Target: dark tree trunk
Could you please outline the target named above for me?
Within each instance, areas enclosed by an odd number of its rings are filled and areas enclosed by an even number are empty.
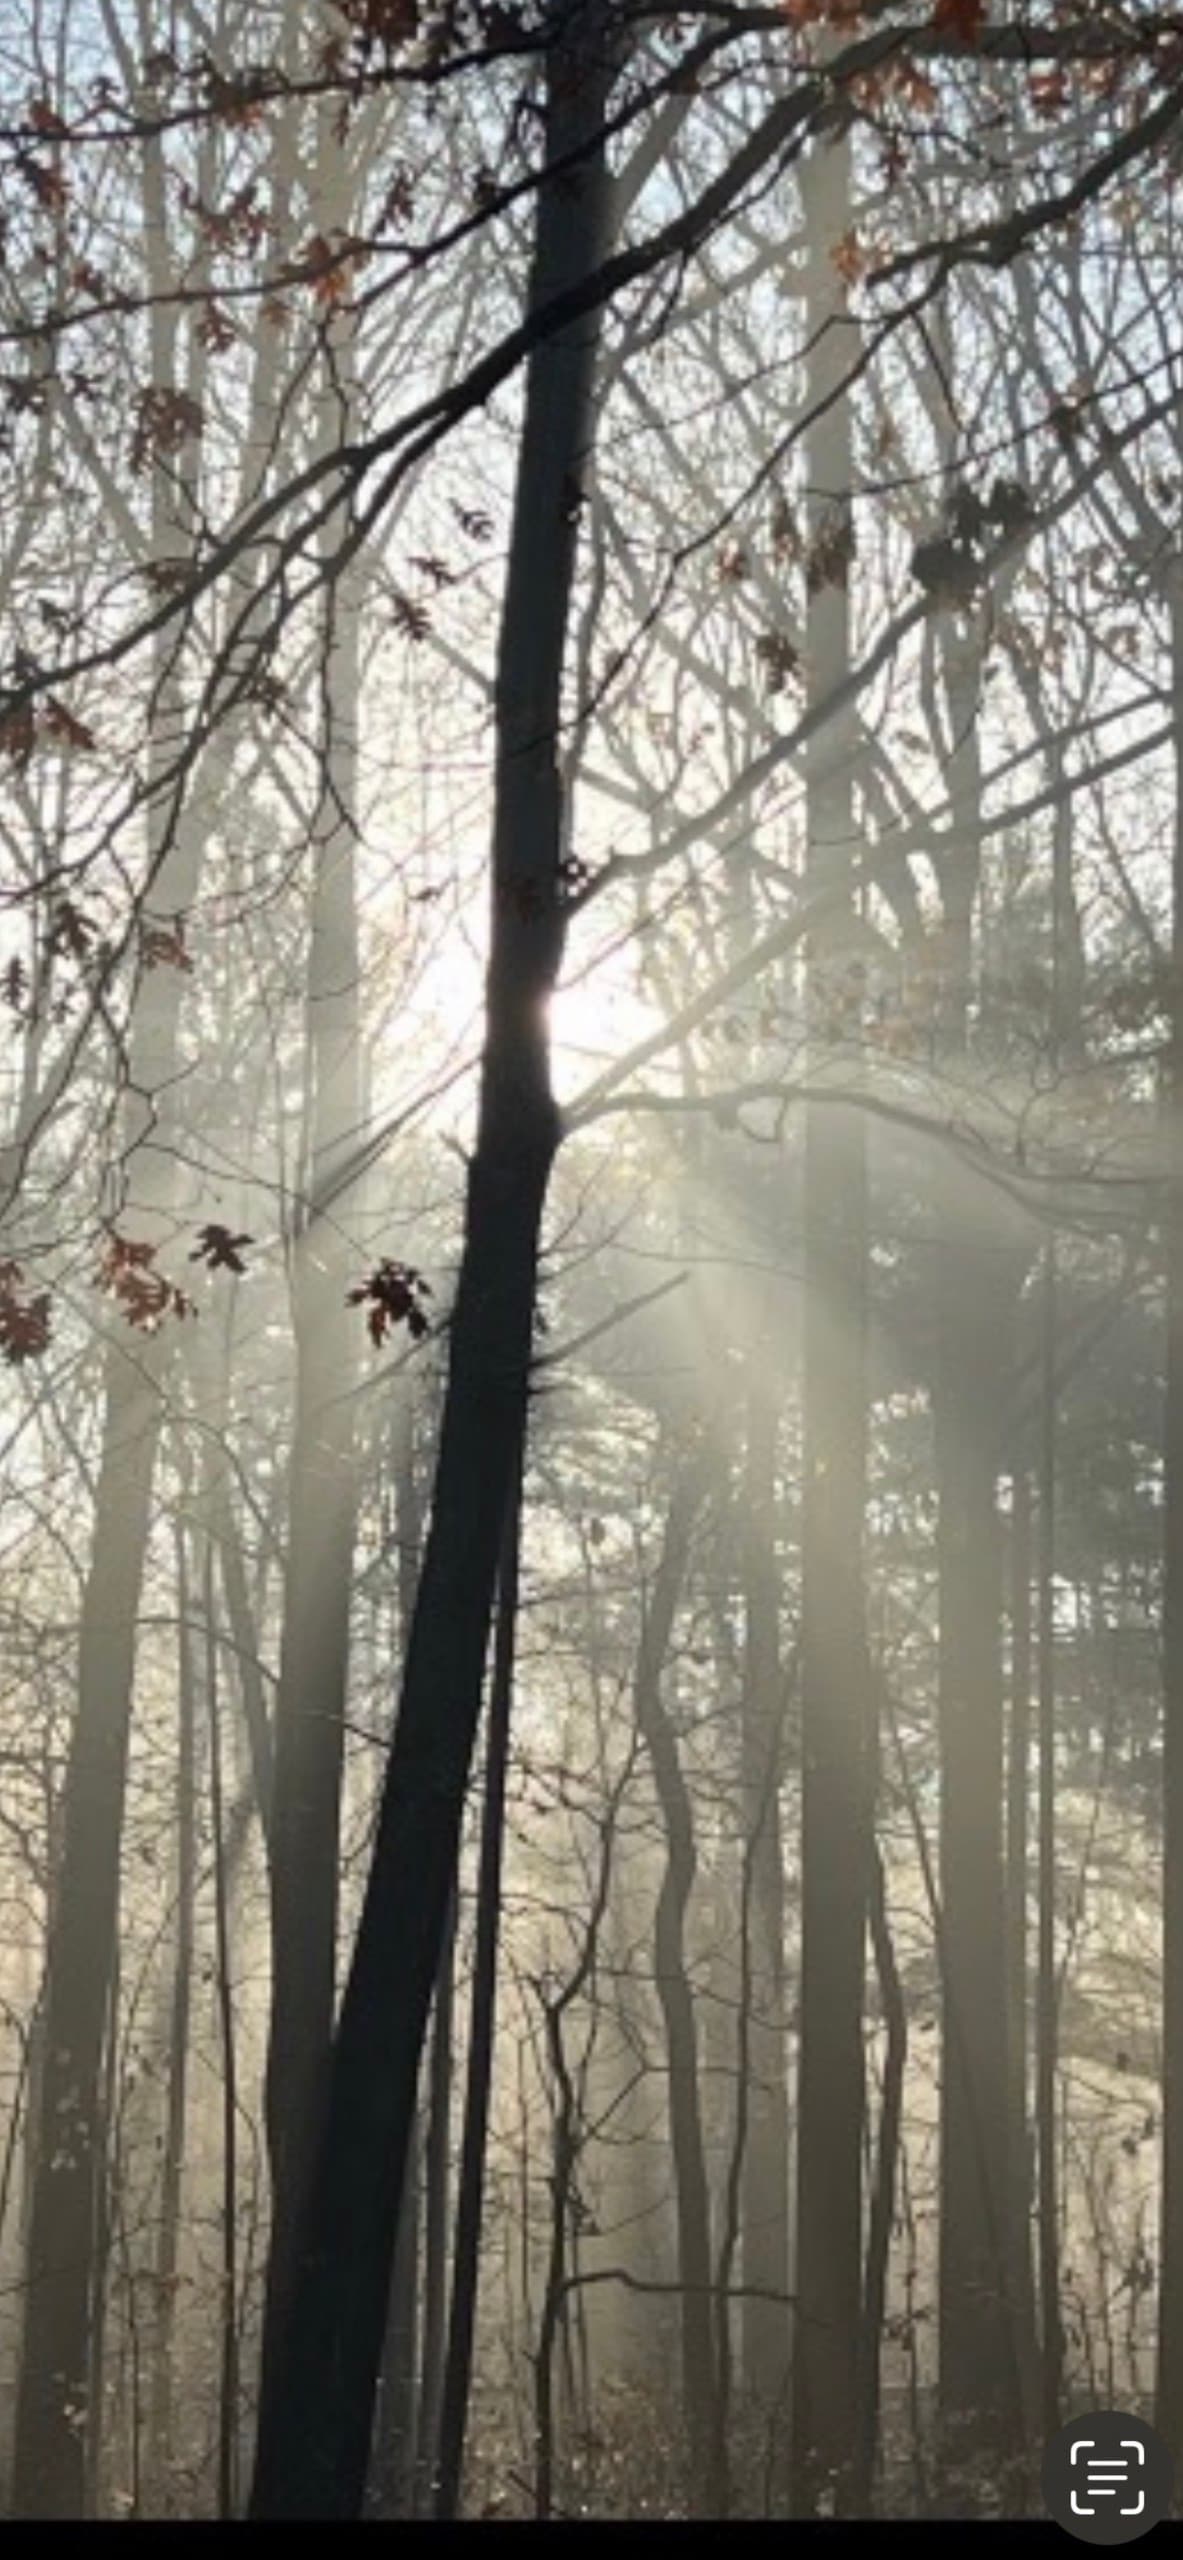
[[[557,746],[561,675],[575,558],[578,494],[589,443],[597,319],[592,315],[537,346],[528,362],[515,510],[499,652],[491,934],[477,1136],[468,1176],[464,1245],[451,1328],[449,1370],[427,1544],[368,1886],[335,2040],[288,2318],[264,2358],[252,2513],[257,2518],[356,2517],[362,2502],[395,2234],[425,2027],[454,1879],[505,1517],[523,1436],[532,1353],[541,1219],[559,1130],[550,1079],[546,1010],[563,947],[562,836]],[[603,113],[611,73],[600,12],[592,6],[565,13],[548,64],[545,159],[587,148],[578,170],[540,187],[530,301],[534,309],[599,263],[606,201]]]
[[[880,2364],[901,2140],[904,2080],[907,2052],[907,2011],[891,1933],[882,1859],[876,1847],[871,1866],[869,1923],[886,2034],[882,2096],[867,2233],[861,2342],[861,2376],[858,2403],[858,2440],[852,2502],[860,2515],[870,2513],[873,2502],[876,2459],[879,2450]]]
[[[413,2507],[420,2368],[420,2285],[421,2227],[420,2128],[417,2120],[412,2130],[398,2219],[382,2358],[377,2427],[371,2465],[370,2494],[376,2514],[387,2518],[411,2513]],[[420,1470],[417,1459],[416,1398],[410,1392],[404,1397],[396,1423],[393,1462],[398,1650],[406,1654],[423,1556],[423,1510]]]
[[[370,2471],[369,2496],[374,2515],[384,2520],[409,2514],[414,2504],[416,2425],[418,2395],[420,2323],[419,2319],[420,2197],[419,2124],[413,2123],[397,2225],[388,2314],[383,2345],[377,2421]]]
[[[457,1908],[454,1892],[449,1908],[434,1997],[427,2083],[427,2120],[424,2153],[422,2338],[415,2469],[415,2512],[430,2512],[435,2488],[446,2335],[453,2056],[454,1975]]]
[[[487,1733],[484,1803],[478,1881],[463,2139],[457,2202],[455,2251],[439,2441],[438,2482],[434,2513],[442,2519],[454,2516],[459,2506],[475,2324],[485,2164],[496,2008],[498,1934],[520,1565],[521,1489],[520,1468],[510,1501],[499,1579],[496,1626]]]

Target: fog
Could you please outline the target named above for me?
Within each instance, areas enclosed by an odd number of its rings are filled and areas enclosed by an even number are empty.
[[[0,2503],[16,2519],[1058,2516],[1069,2423],[1105,2410],[1183,2450],[1183,356],[1177,322],[1180,35],[1169,13],[977,0],[792,0],[655,15],[619,0],[326,0],[299,12],[229,0],[0,0],[0,1122]]]

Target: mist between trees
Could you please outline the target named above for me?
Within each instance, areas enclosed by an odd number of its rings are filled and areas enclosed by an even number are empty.
[[[0,767],[0,1045],[0,2480],[15,2517],[963,2516],[1039,2512],[1042,2445],[1077,2410],[1120,2406],[1183,2443],[1183,356],[1180,332],[1183,15],[1070,0],[713,0],[659,14],[630,0],[0,1]]]

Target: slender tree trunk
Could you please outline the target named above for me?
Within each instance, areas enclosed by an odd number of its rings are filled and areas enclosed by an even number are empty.
[[[601,1933],[610,1898],[618,1816],[635,1757],[631,1752],[609,1793],[601,1820],[599,1871],[578,1952],[570,1975],[555,1995],[542,1994],[546,2053],[554,2096],[551,2139],[549,2242],[537,2346],[533,2357],[535,2389],[534,2518],[549,2520],[553,2506],[556,2443],[554,2369],[556,2344],[563,2346],[566,2406],[569,2414],[575,2397],[570,2341],[570,2292],[578,2274],[574,2208],[576,2180],[587,2131],[586,2099],[588,2047],[574,2072],[567,2054],[566,2022],[586,1992],[594,1999]]]
[[[417,2117],[413,2125],[397,2225],[387,2323],[383,2343],[380,2388],[370,2487],[374,2512],[384,2520],[411,2514],[414,2501],[416,2430],[420,2360],[419,2280],[421,2225],[420,2128]]]
[[[229,1487],[223,1480],[213,1488],[214,1526],[222,1587],[233,1645],[238,1689],[241,1698],[254,1797],[264,1844],[270,1865],[272,1832],[273,1756],[271,1726],[259,1664],[255,1616],[248,1587],[241,1539]]]
[[[298,2216],[309,2174],[320,2089],[327,2066],[335,2005],[340,1821],[356,1500],[353,1387],[358,1363],[358,1318],[345,1302],[352,1273],[342,1220],[344,1169],[357,1146],[361,1116],[356,873],[359,598],[355,571],[326,584],[321,680],[320,793],[312,829],[313,863],[305,1013],[307,1077],[302,1195],[296,1206],[291,1271],[296,1367],[282,1628],[271,1778],[272,1994],[266,2080],[266,2123],[272,2178],[272,2236],[268,2260],[265,2335],[284,2325]],[[348,312],[328,321],[317,436],[324,448],[349,435],[353,413],[354,321]],[[317,231],[326,237],[348,220],[347,176],[333,101],[319,105],[312,207]],[[346,528],[336,520],[323,537],[329,556]]]
[[[787,2041],[785,2015],[785,1893],[781,1811],[783,1693],[779,1659],[778,1604],[774,1538],[777,1404],[765,1378],[749,1391],[740,1537],[745,1627],[742,1702],[742,1745],[745,1835],[750,1853],[751,2003],[748,2052],[750,2083],[742,2194],[742,2281],[753,2290],[743,2304],[743,2369],[746,2389],[757,2403],[775,2446],[787,2447],[787,2402],[790,2360],[788,2220],[789,2196]],[[776,2460],[770,2485],[774,2505],[783,2503],[788,2465]]]
[[[869,1747],[871,1717],[864,1632],[863,1549],[866,1456],[865,1331],[866,1140],[857,1114],[816,1107],[806,1112],[803,1210],[805,1274],[802,1399],[801,1656],[802,1724],[801,1933],[792,2489],[795,2512],[848,2507],[858,2386],[862,2274],[863,2028],[866,1920],[872,1834]],[[811,693],[823,701],[848,672],[850,659],[849,570],[853,544],[851,424],[845,382],[857,350],[836,251],[850,224],[850,143],[844,134],[816,143],[802,171],[809,257],[807,402],[817,417],[806,438],[810,538],[806,645]],[[840,717],[810,742],[806,762],[809,882],[818,890],[850,879],[854,845],[852,724]],[[840,927],[809,955],[807,1002],[815,1057],[825,1025],[838,1010],[850,953]]]
[[[868,2220],[863,2293],[857,2463],[853,2487],[857,2513],[871,2512],[879,2440],[880,2366],[889,2264],[901,2144],[904,2078],[907,2055],[907,2010],[891,1933],[882,1858],[876,1846],[872,1862],[868,1917],[886,2033],[882,2097]]]
[[[1061,2424],[1062,2335],[1060,2301],[1057,2129],[1057,2018],[1055,1738],[1056,1734],[1055,1632],[1056,1332],[1057,1293],[1054,1240],[1048,1238],[1041,1284],[1042,1369],[1039,1486],[1039,1657],[1038,1690],[1039,1773],[1038,1802],[1039,1857],[1038,1946],[1036,2021],[1036,2117],[1039,2208],[1038,2239],[1041,2334],[1041,2416],[1045,2441]]]
[[[107,2354],[108,2338],[107,2293],[114,2230],[121,2216],[123,2164],[118,2147],[112,2149],[112,2136],[119,2119],[119,2034],[120,1963],[117,1947],[110,1984],[107,2028],[104,2042],[99,2109],[99,2174],[96,2184],[96,2208],[92,2247],[92,2316],[88,2347],[88,2404],[96,2420],[87,2432],[84,2489],[84,2511],[91,2519],[100,2512],[104,2447],[104,2415],[107,2404]],[[118,2432],[118,2376],[114,2399]]]
[[[238,2349],[237,2058],[231,1963],[223,1788],[222,1749],[213,1535],[207,1523],[204,1534],[203,1591],[205,1625],[205,1678],[209,1741],[210,1807],[213,1861],[215,1940],[214,1968],[221,2067],[222,2125],[219,2338],[220,2342],[217,2448],[217,2510],[220,2521],[234,2518],[237,2502],[238,2387]]]
[[[591,315],[535,348],[529,361],[498,671],[491,935],[484,1056],[431,1519],[371,1870],[335,2044],[289,2315],[263,2363],[254,2517],[355,2517],[362,2502],[393,2249],[425,2024],[456,1873],[464,1796],[477,1722],[505,1512],[522,1441],[531,1362],[541,1219],[558,1135],[545,1014],[563,949],[562,833],[557,753],[561,674],[574,568],[579,488],[589,440],[597,319]],[[611,71],[598,6],[562,11],[548,65],[545,160],[583,151],[578,168],[540,186],[530,303],[533,309],[599,264],[606,206],[603,115]]]
[[[1007,2010],[1002,1821],[1001,1565],[995,1454],[998,1384],[1009,1355],[1007,1309],[998,1274],[988,1268],[992,1246],[972,1238],[941,1246],[942,1363],[934,1396],[940,1509],[938,1555],[941,1607],[939,1662],[942,1785],[940,1855],[943,1998],[941,2153],[940,2394],[952,2500],[964,2499],[961,2464],[1013,2453],[1023,2433],[1017,2336],[1010,2296]]]
[[[666,1859],[655,1914],[655,1984],[665,2030],[669,2119],[681,2308],[682,2402],[695,2512],[718,2514],[719,2498],[714,2456],[716,2379],[712,2315],[712,2272],[709,2188],[702,2117],[697,2028],[685,1946],[685,1916],[697,1868],[693,1808],[662,1694],[663,1671],[688,1567],[693,1530],[702,1498],[702,1475],[692,1461],[684,1461],[672,1492],[661,1550],[641,1632],[634,1687],[637,1724],[649,1754],[662,1817]]]
[[[121,1848],[137,1627],[151,1518],[152,1492],[163,1412],[160,1388],[164,1338],[125,1343],[113,1335],[104,1365],[102,1433],[91,1547],[79,1625],[77,1705],[63,1790],[61,1849],[47,1957],[45,2060],[33,2146],[35,2164],[14,2451],[13,2504],[21,2517],[78,2518],[84,2510],[90,2419],[88,2404],[89,2341],[101,2314],[92,2279],[98,2184],[102,2176],[101,2067],[117,1936]],[[167,1234],[172,1158],[153,1138],[176,1076],[183,973],[161,965],[140,974],[133,1013],[125,1149],[133,1183],[126,1230],[158,1245]],[[200,831],[189,814],[172,827],[162,785],[181,741],[183,713],[175,640],[161,643],[148,730],[150,914],[170,920],[191,907],[198,877]],[[197,463],[193,443],[168,470],[155,473],[151,526],[152,557],[176,556],[193,538],[186,510]],[[176,378],[175,313],[158,307],[153,314],[153,380],[164,385]],[[146,218],[163,244],[168,234],[159,146],[147,144],[144,158]]]
[[[185,1533],[182,1526],[176,1540],[178,1629],[178,1712],[176,1798],[176,1914],[172,1996],[168,2038],[168,2075],[158,2239],[154,2275],[156,2296],[149,2424],[150,2474],[166,2513],[171,2503],[168,2482],[172,2432],[174,2343],[193,1979],[196,1860],[196,1717],[191,1606]]]
[[[1014,2458],[1023,2441],[1022,2366],[1010,2225],[1008,1963],[1004,1882],[1001,1531],[997,1505],[999,1399],[1010,1374],[1012,1319],[1021,1251],[993,1199],[941,1168],[934,1175],[931,1193],[935,1358],[932,1399],[938,1504],[940,1813],[939,1884],[942,1978],[938,2335],[940,2408],[949,2509],[963,2513],[976,2494],[969,2475]],[[981,769],[979,723],[984,635],[976,608],[943,617],[940,639],[952,839],[940,865],[942,985],[938,1021],[941,1059],[955,1078],[968,1072],[974,913],[981,880]],[[945,384],[951,379],[953,349],[945,347]]]
[[[415,2469],[415,2512],[429,2513],[434,2499],[446,2340],[453,2061],[454,1980],[457,1910],[455,1891],[450,1903],[434,1998],[427,2082],[427,2124],[424,2151],[422,2344]]]
[[[408,2514],[413,2506],[420,2363],[420,2310],[421,2198],[419,2122],[414,2123],[398,2216],[385,2335],[371,2485],[377,2512],[386,2517]],[[394,1476],[394,1527],[397,1555],[397,1637],[400,1650],[405,1653],[414,1611],[423,1547],[423,1510],[416,1443],[416,1399],[409,1393],[403,1400],[395,1427]]]
[[[1010,1677],[1006,1783],[1005,1882],[1008,1982],[1007,2004],[1010,2081],[1008,2140],[1011,2188],[1010,2232],[1013,2257],[1012,2294],[1024,2349],[1024,2401],[1028,2432],[1038,2430],[1039,2384],[1033,2348],[1036,2332],[1031,2240],[1032,2218],[1031,2145],[1028,2057],[1029,2035],[1028,1924],[1032,1667],[1032,1534],[1030,1474],[1020,1465],[1013,1472],[1009,1575]]]
[[[447,2350],[439,2436],[439,2459],[435,2514],[440,2520],[454,2516],[459,2507],[475,2323],[496,2000],[501,1879],[519,1589],[522,1488],[519,1469],[510,1504],[500,1571],[486,1750],[485,1788],[478,1880],[463,2141],[458,2189],[455,2248]]]
[[[1177,2459],[1183,2454],[1183,571],[1176,563],[1171,594],[1175,731],[1175,822],[1172,887],[1171,1008],[1164,1094],[1168,1177],[1165,1214],[1166,1322],[1164,1449],[1163,1672],[1163,2177],[1156,2421]]]

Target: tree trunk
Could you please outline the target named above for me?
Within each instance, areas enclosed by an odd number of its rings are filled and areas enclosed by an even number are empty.
[[[454,1975],[457,1910],[455,1892],[449,1908],[434,1998],[427,2084],[427,2124],[424,2151],[422,2340],[415,2468],[415,2512],[423,2515],[431,2511],[437,2474],[439,2424],[442,2402],[446,2331],[453,2054]]]
[[[876,2459],[879,2448],[880,2363],[901,2140],[904,2081],[907,2052],[907,2010],[890,1927],[883,1862],[876,1845],[871,1870],[869,1921],[886,2036],[881,2108],[868,2219],[862,2317],[857,2466],[853,2483],[855,2509],[861,2514],[870,2513],[873,2501]]]
[[[940,1884],[943,1989],[940,2214],[940,2389],[953,2511],[964,2496],[961,2463],[1013,2453],[1022,2436],[1015,2309],[1010,2300],[1007,2004],[1002,1822],[1001,1555],[996,1497],[998,1384],[1008,1356],[1010,1279],[990,1268],[992,1245],[975,1237],[942,1243],[940,1278],[941,1361],[934,1398],[939,1501],[941,1817]]]
[[[396,2232],[387,2323],[383,2342],[377,2426],[370,2470],[369,2495],[374,2514],[384,2520],[411,2514],[414,2502],[420,2342],[419,2287],[421,2203],[420,2186],[420,2128],[417,2118],[413,2124]]]
[[[930,1192],[935,1363],[932,1398],[938,1503],[940,1822],[939,1873],[942,1991],[938,2327],[940,2409],[949,2511],[961,2514],[976,2494],[968,2475],[1015,2456],[1023,2441],[1019,2307],[1012,2298],[1014,2252],[1010,2226],[1008,1964],[1004,1883],[1001,1533],[997,1505],[999,1399],[1009,1379],[1013,1306],[1025,1252],[991,1195],[939,1166]],[[985,632],[975,607],[943,617],[940,637],[951,826],[939,869],[942,915],[937,1027],[941,1060],[956,1079],[967,1076],[974,952],[973,931],[982,860],[979,714]],[[943,390],[952,439],[952,346],[946,346]]]
[[[1173,851],[1170,1022],[1164,1097],[1168,1180],[1165,1212],[1166,1332],[1164,1450],[1163,1675],[1163,2178],[1156,2422],[1177,2459],[1183,2454],[1183,570],[1176,562],[1171,586],[1175,733],[1175,827]]]
[[[498,1931],[519,1586],[522,1489],[520,1471],[510,1502],[499,1580],[493,1668],[489,1704],[484,1802],[478,1882],[463,2140],[457,2203],[455,2252],[439,2442],[439,2461],[435,2513],[440,2520],[455,2516],[460,2499],[477,2296],[485,2164],[496,2008]]]
[[[662,1817],[666,1860],[655,1913],[655,1982],[666,2038],[668,2103],[681,2306],[682,2403],[695,2511],[719,2512],[714,2460],[716,2379],[713,2334],[709,2188],[703,2131],[696,2020],[685,1950],[685,1916],[696,1869],[693,1809],[662,1695],[662,1675],[687,1571],[693,1530],[702,1497],[702,1478],[693,1462],[683,1461],[671,1496],[662,1547],[642,1626],[634,1686],[637,1723],[649,1754]]]
[[[464,1796],[479,1711],[500,1544],[527,1411],[542,1213],[559,1130],[550,1079],[546,1012],[563,946],[562,832],[557,760],[561,673],[574,569],[579,488],[589,441],[597,319],[593,314],[534,348],[528,363],[517,488],[499,652],[490,954],[476,1144],[469,1168],[465,1226],[431,1519],[370,1875],[336,2036],[288,2320],[264,2360],[252,2512],[256,2518],[357,2516],[363,2494],[392,2255],[424,2031],[456,1872]],[[606,195],[603,116],[611,69],[597,6],[564,11],[548,62],[545,161],[583,150],[578,169],[540,186],[530,300],[533,309],[595,267],[601,254]]]
[[[335,2003],[340,1819],[356,1503],[353,1388],[358,1362],[358,1319],[345,1301],[352,1272],[342,1218],[343,1171],[358,1144],[361,1115],[356,871],[359,600],[356,573],[347,572],[326,587],[321,676],[320,792],[312,828],[313,868],[305,1011],[306,1073],[305,1142],[291,1265],[296,1374],[279,1672],[273,1731],[270,1836],[272,1991],[266,2079],[266,2123],[272,2182],[272,2231],[267,2270],[265,2334],[284,2324],[297,2219],[308,2178],[321,2082],[327,2067]],[[345,313],[327,321],[317,442],[330,447],[351,431],[354,319]],[[326,237],[347,219],[345,173],[332,102],[321,102],[312,197],[316,229]],[[335,520],[322,537],[329,557],[344,530]]]
[[[420,2362],[419,2284],[421,2244],[420,2143],[418,2121],[412,2131],[398,2218],[382,2358],[377,2424],[371,2466],[370,2491],[375,2510],[382,2518],[408,2514],[413,2510]],[[423,1509],[417,1447],[415,1395],[405,1394],[396,1420],[393,1462],[398,1646],[406,1653],[422,1561]]]
[[[152,1491],[163,1412],[160,1383],[165,1337],[137,1339],[130,1348],[113,1335],[105,1358],[103,1424],[90,1555],[80,1614],[77,1705],[63,1790],[61,1848],[47,1952],[45,2061],[33,2145],[35,2163],[14,2454],[13,2504],[19,2516],[70,2519],[82,2515],[96,2448],[87,2445],[89,2342],[100,2312],[93,2290],[96,2209],[103,2162],[100,2082],[118,1923],[121,1847],[138,1619],[151,1519]],[[134,1004],[123,1149],[132,1184],[125,1231],[158,1245],[168,1234],[172,1159],[159,1134],[177,1072],[183,973],[164,966],[141,970]],[[151,883],[146,914],[169,920],[191,908],[198,878],[200,831],[190,811],[174,826],[164,783],[181,741],[183,712],[175,645],[169,636],[158,661],[148,742],[148,852]],[[196,467],[193,444],[167,472],[157,471],[152,499],[152,557],[175,554],[192,539],[186,504]],[[153,328],[153,380],[164,385],[175,378],[175,315],[156,309]],[[158,145],[145,153],[145,208],[162,241],[168,236]]]
[[[1054,1239],[1048,1237],[1041,1282],[1042,1369],[1039,1486],[1039,1660],[1038,1683],[1039,1782],[1038,1793],[1039,1877],[1036,2025],[1036,2122],[1038,2177],[1038,2241],[1041,2350],[1041,2415],[1044,2440],[1051,2439],[1061,2424],[1062,2333],[1060,2299],[1057,2128],[1058,1989],[1056,1936],[1055,1665],[1056,1320],[1057,1298]]]
[[[788,2226],[789,2196],[787,2045],[785,2017],[785,1894],[781,1816],[783,1694],[779,1660],[778,1605],[774,1538],[777,1405],[765,1379],[749,1390],[744,1474],[742,1483],[741,1566],[745,1626],[742,1701],[744,1828],[750,1863],[750,2015],[748,2043],[750,2081],[742,2192],[742,2278],[745,2289],[742,2336],[744,2381],[776,2446],[787,2444],[786,2410],[790,2357]],[[771,2484],[775,2504],[787,2485],[787,2467],[776,2461]]]
[[[217,2509],[219,2520],[232,2520],[237,2506],[238,2364],[237,2059],[231,1966],[224,1810],[214,1543],[208,1504],[203,1540],[203,1600],[205,1627],[205,1679],[209,1745],[210,1805],[215,1927],[214,1970],[221,2069],[221,2251],[219,2295],[220,2346],[217,2445]],[[209,1478],[213,1480],[216,1463],[212,1442],[208,1447]]]
[[[154,2275],[156,2295],[149,2428],[150,2475],[167,2514],[170,2503],[167,2481],[171,2450],[173,2395],[173,2358],[193,1980],[196,1865],[196,1712],[191,1605],[185,1532],[181,1526],[176,1537],[178,1629],[178,1713],[176,1799],[176,1927],[168,2050],[167,2108],[161,2176],[160,2219]]]
[[[866,1456],[865,1337],[866,1185],[864,1132],[857,1114],[819,1106],[806,1112],[803,1200],[804,1288],[802,1405],[801,1650],[802,1729],[801,1942],[792,2487],[795,2512],[848,2506],[858,2385],[862,2277],[863,2026],[866,1920],[872,1834],[869,1754],[870,1710],[864,1631],[863,1550]],[[849,401],[842,387],[857,349],[835,252],[850,225],[850,144],[844,135],[815,144],[802,171],[809,253],[807,403],[815,420],[806,438],[811,574],[806,637],[811,694],[822,702],[849,671],[852,453]],[[808,885],[820,890],[849,880],[854,846],[852,723],[838,717],[812,739],[806,755]],[[820,1059],[823,1028],[839,1012],[849,955],[839,921],[826,944],[810,947],[807,999],[812,1054]]]
[[[1024,2403],[1029,2434],[1037,2427],[1039,2400],[1038,2373],[1032,2351],[1036,2334],[1031,2243],[1032,2203],[1028,2052],[1029,2042],[1028,1913],[1030,1838],[1030,1765],[1032,1668],[1032,1551],[1031,1480],[1026,1468],[1018,1464],[1013,1472],[1009,1586],[1010,1674],[1006,1793],[1005,1882],[1008,1983],[1007,2000],[1010,2073],[1008,2144],[1011,2189],[1010,2232],[1013,2262],[1012,2292],[1024,2354]]]

